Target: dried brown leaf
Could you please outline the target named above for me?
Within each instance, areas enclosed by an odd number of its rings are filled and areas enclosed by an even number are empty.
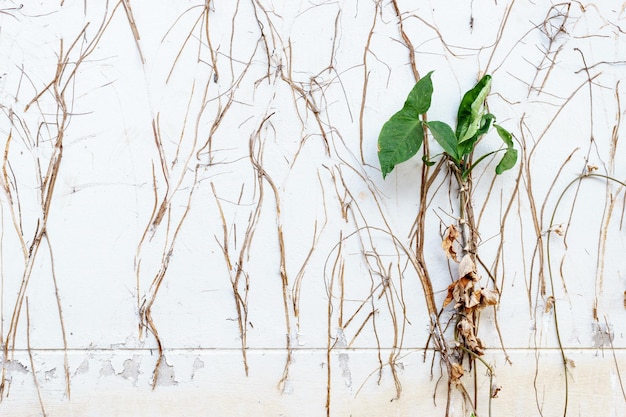
[[[459,334],[463,339],[465,345],[467,349],[480,356],[484,354],[483,346],[482,343],[475,333],[475,328],[473,324],[467,317],[464,317],[458,322],[457,327]]]
[[[474,290],[476,291],[471,291],[466,297],[468,298],[467,299],[465,303],[465,307],[469,309],[469,308],[473,308],[481,305],[481,290]]]
[[[471,274],[467,276],[463,277],[456,281],[452,293],[453,298],[456,303],[455,308],[463,307],[468,308],[472,306],[472,294],[474,291],[474,280],[470,278]]]
[[[450,378],[452,383],[456,384],[460,384],[461,383],[460,379],[463,377],[464,373],[464,369],[462,365],[457,363],[453,363],[451,366],[451,373]]]
[[[453,300],[456,302],[454,308],[460,307],[464,302],[464,296],[467,279],[460,279],[455,281],[452,293]]]
[[[473,324],[466,318],[465,317],[458,321],[457,327],[459,331],[459,334],[465,338],[473,334],[474,328]]]
[[[467,347],[473,352],[477,355],[480,356],[484,355],[484,348],[482,342],[479,338],[474,335],[473,336],[472,338],[467,340]]]
[[[498,301],[499,294],[497,290],[488,289],[482,288],[480,291],[480,308],[484,308],[493,305],[497,305]]]
[[[443,239],[442,244],[442,248],[446,254],[447,258],[452,259],[456,262],[458,262],[457,257],[457,253],[455,249],[455,243],[460,235],[457,229],[453,223],[446,229]]]
[[[559,236],[564,236],[564,234],[563,225],[561,224],[552,230]]]
[[[472,274],[476,275],[476,267],[474,262],[472,258],[469,254],[465,254],[467,255],[464,255],[459,264],[459,278],[462,278],[468,275],[468,274]]]
[[[447,291],[447,295],[443,303],[443,308],[447,307],[447,306],[454,298],[454,289],[456,288],[457,282],[456,280],[455,282],[454,282],[448,286]],[[625,301],[625,308],[626,306],[626,299]]]
[[[502,388],[501,386],[496,383],[495,376],[493,379],[493,382],[491,386],[491,397],[493,398],[497,398],[498,395]]]

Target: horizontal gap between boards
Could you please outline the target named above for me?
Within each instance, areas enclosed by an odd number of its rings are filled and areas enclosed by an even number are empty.
[[[89,348],[34,348],[30,349],[31,353],[96,353],[129,352],[138,352],[149,353],[153,355],[159,354],[157,348],[139,348],[125,347],[97,348],[91,347]],[[241,353],[241,348],[189,348],[182,347],[178,348],[167,348],[163,350],[163,354],[192,353]],[[608,347],[601,348],[585,347],[564,347],[564,351],[596,352],[600,355],[605,355],[613,350],[617,352],[626,352],[626,347],[616,347],[612,348]],[[390,352],[394,350],[393,348],[333,348],[331,352]],[[506,348],[506,353],[522,352],[526,353],[531,352],[558,352],[561,350],[557,347],[551,348]],[[284,348],[248,348],[245,352],[262,353],[275,353],[286,354],[287,350]],[[321,352],[327,352],[327,348],[304,348],[300,347],[291,349],[292,352],[308,352],[312,353]],[[401,348],[399,354],[403,356],[409,354],[419,354],[423,352],[423,348]],[[13,353],[17,354],[28,353],[28,349],[18,348],[9,351],[9,354]],[[494,348],[489,349],[484,349],[486,353],[504,353],[502,349]],[[428,352],[432,353],[433,349],[428,348]]]

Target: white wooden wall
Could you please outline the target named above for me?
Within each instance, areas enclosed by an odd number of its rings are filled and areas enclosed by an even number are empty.
[[[429,119],[453,123],[460,97],[484,72],[494,76],[489,108],[514,135],[521,159],[515,168],[494,180],[493,163],[476,172],[474,202],[480,216],[481,256],[503,294],[497,311],[484,311],[479,334],[488,350],[483,358],[495,370],[500,394],[489,401],[490,381],[481,362],[463,381],[481,416],[626,416],[626,258],[625,191],[620,183],[600,177],[577,178],[587,170],[622,181],[626,178],[626,152],[622,143],[626,60],[626,6],[614,0],[593,3],[534,1],[397,1],[156,0],[16,2],[0,1],[0,143],[2,148],[0,211],[0,324],[4,371],[0,416],[445,416],[447,388],[438,355],[426,347],[429,321],[419,280],[398,245],[413,249],[409,238],[418,207],[420,157],[401,165],[384,181],[378,168],[376,142],[382,124],[400,107],[418,75],[433,71],[434,94]],[[425,253],[440,306],[452,277],[440,245],[442,229],[455,219],[455,191],[442,173],[427,207]],[[472,410],[454,388],[449,416],[470,416]],[[481,154],[500,146],[496,135],[488,135],[477,149]]]

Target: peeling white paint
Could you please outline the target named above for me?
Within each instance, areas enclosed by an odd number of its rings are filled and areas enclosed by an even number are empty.
[[[342,376],[344,380],[346,387],[352,387],[352,376],[350,370],[349,362],[350,358],[347,353],[339,353],[338,358],[339,366],[342,371]]]
[[[102,362],[102,366],[100,370],[99,374],[102,378],[102,376],[106,377],[108,376],[115,375],[115,371],[112,364],[110,360],[106,360]]]
[[[56,367],[49,370],[45,371],[45,380],[48,381],[58,377],[56,374],[57,368],[56,370]]]
[[[592,333],[593,347],[595,348],[610,347],[614,339],[614,330],[612,324],[605,324],[594,321],[591,326],[592,328]]]
[[[194,378],[197,372],[205,367],[205,365],[204,361],[199,358],[201,357],[196,357],[194,360],[192,367],[191,379],[195,379]]]
[[[164,356],[158,368],[158,377],[155,385],[162,386],[170,386],[177,385],[179,381],[176,381],[175,374],[174,366],[167,364],[167,360]]]
[[[29,372],[28,368],[19,361],[17,360],[9,360],[7,361],[2,361],[3,368],[7,370],[10,376],[10,374],[15,372],[23,374],[25,374]]]
[[[121,376],[125,379],[132,381],[133,385],[137,385],[137,382],[142,371],[140,370],[141,360],[139,355],[133,355],[133,359],[126,359],[123,363],[123,370],[117,374]]]

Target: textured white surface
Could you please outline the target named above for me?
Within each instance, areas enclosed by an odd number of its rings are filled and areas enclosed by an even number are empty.
[[[482,239],[480,253],[502,292],[496,325],[493,311],[484,311],[479,333],[503,391],[491,403],[491,416],[562,416],[567,397],[567,415],[626,416],[626,290],[623,186],[595,176],[566,187],[590,166],[620,181],[626,177],[621,127],[626,10],[613,2],[585,4],[518,1],[457,2],[365,1],[208,1],[123,1],[118,3],[69,1],[39,4],[0,3],[0,139],[3,151],[1,210],[1,326],[5,387],[0,407],[2,416],[386,416],[445,415],[446,384],[431,349],[423,362],[429,322],[419,280],[391,236],[411,251],[410,235],[418,206],[419,156],[399,166],[384,182],[377,165],[376,142],[382,124],[399,108],[415,80],[394,7],[400,9],[404,32],[414,47],[416,68],[422,76],[433,69],[434,97],[428,119],[452,122],[461,96],[485,71],[494,76],[489,108],[515,136],[521,163],[492,182],[494,163],[477,172],[474,199]],[[440,246],[442,230],[457,214],[447,177],[440,176],[428,209],[424,251],[440,306],[452,279]],[[480,362],[475,375],[464,379],[473,400],[477,383],[478,416],[489,416],[489,381]],[[49,167],[60,160],[47,214],[42,210]],[[468,416],[472,412],[453,389],[450,416]],[[492,133],[477,148],[482,155],[500,144]],[[155,330],[164,352],[154,390],[152,386],[159,351]],[[566,379],[557,335],[569,364]],[[565,236],[547,232],[562,224]],[[150,331],[145,313],[152,301]],[[67,120],[57,99],[63,94]],[[54,143],[62,136],[62,158]],[[61,67],[60,82],[50,84]]]

